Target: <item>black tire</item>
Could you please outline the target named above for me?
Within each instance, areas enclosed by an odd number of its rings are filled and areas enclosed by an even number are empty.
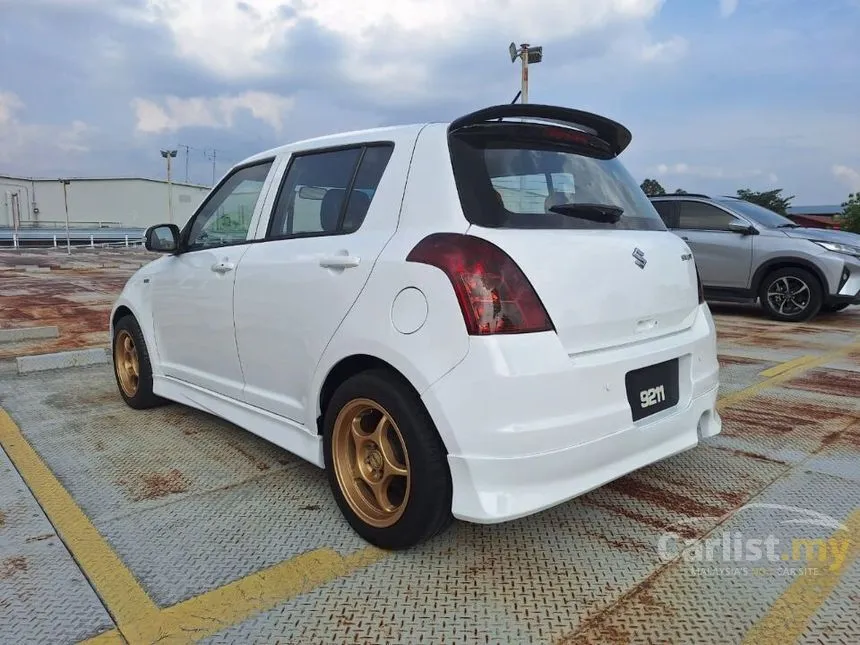
[[[151,364],[146,343],[138,323],[132,315],[126,315],[117,321],[114,327],[112,343],[112,360],[116,382],[121,396],[127,405],[135,410],[148,409],[164,405],[170,402],[153,394],[153,381]],[[122,354],[119,350],[119,344],[124,338],[126,333],[131,337],[137,355],[138,371],[137,386],[133,392],[127,392],[123,385],[121,374],[122,369],[119,365]]]
[[[810,271],[792,266],[774,271],[766,276],[762,282],[759,292],[760,303],[767,314],[775,320],[786,322],[804,322],[810,320],[820,312],[823,302],[823,290],[819,281]],[[798,286],[798,282],[803,283],[808,291],[808,299],[803,299],[799,295],[796,303],[805,305],[802,309],[798,310],[789,302],[787,306],[792,308],[780,312],[778,306],[767,296],[771,289],[779,290],[781,284],[785,284],[785,278],[790,285]],[[777,294],[773,294],[774,300],[778,301]]]
[[[841,311],[850,306],[848,303],[838,303],[840,304],[828,305],[823,305],[821,311],[825,313],[835,313]]]
[[[340,385],[334,393],[324,413],[323,432],[325,467],[332,492],[342,513],[352,528],[366,541],[380,548],[392,550],[405,549],[425,541],[445,530],[452,521],[452,483],[447,461],[447,452],[430,417],[418,395],[400,376],[379,368],[356,374]],[[353,509],[339,483],[335,469],[333,440],[338,413],[358,400],[369,400],[382,408],[396,425],[408,456],[409,491],[402,501],[405,505],[399,517],[392,525],[381,528],[364,521]]]

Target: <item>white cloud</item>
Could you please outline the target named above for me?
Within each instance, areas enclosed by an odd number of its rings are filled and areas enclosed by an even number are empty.
[[[294,102],[292,98],[264,92],[249,91],[233,96],[180,98],[175,96],[165,97],[163,105],[151,100],[140,98],[133,99],[132,104],[137,120],[136,129],[145,133],[159,133],[167,131],[175,131],[189,127],[223,128],[232,126],[237,111],[246,110],[255,118],[267,124],[279,133],[283,126],[282,115],[293,107]]]
[[[20,114],[25,106],[23,102],[14,92],[0,92],[0,163],[15,163],[17,167],[28,163],[31,157],[45,157],[57,152],[77,153],[90,151],[87,140],[93,129],[85,123],[77,120],[68,125],[53,125],[32,123],[21,120]]]
[[[451,46],[461,45],[473,38],[495,33],[501,39],[500,57],[509,38],[524,38],[533,43],[574,37],[622,22],[646,21],[658,12],[664,0],[543,0],[537,8],[532,0],[507,0],[502,7],[497,0],[364,0],[299,0],[286,4],[281,0],[222,1],[213,9],[214,0],[150,0],[148,20],[166,26],[172,34],[178,55],[202,65],[225,78],[236,79],[271,75],[283,66],[301,65],[301,61],[286,60],[275,64],[266,57],[298,30],[311,24],[342,41],[349,55],[340,62],[340,71],[352,80],[374,87],[389,87],[418,86],[427,81],[429,63]],[[670,41],[670,50],[679,48],[679,43]],[[660,47],[644,55],[657,56]]]
[[[766,177],[771,182],[775,182],[779,179],[774,172],[766,172],[758,168],[748,169],[735,167],[728,169],[722,166],[702,165],[697,165],[682,162],[671,164],[661,163],[651,169],[661,176],[687,176],[700,179],[715,180],[721,179],[730,180]]]
[[[739,0],[720,0],[720,12],[723,17],[728,17],[735,13],[739,4]]]
[[[649,44],[642,47],[641,52],[641,59],[648,62],[669,62],[677,60],[683,57],[689,51],[689,43],[685,38],[678,36],[674,36],[668,40]]]
[[[833,175],[847,185],[851,191],[860,191],[860,171],[849,166],[836,164],[832,168]]]

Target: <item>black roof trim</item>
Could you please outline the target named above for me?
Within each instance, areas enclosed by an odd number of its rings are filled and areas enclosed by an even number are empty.
[[[694,193],[669,193],[669,194],[649,196],[649,199],[679,198],[697,198],[712,199],[709,195]]]
[[[585,126],[593,130],[599,138],[607,142],[614,154],[618,155],[629,146],[632,139],[632,133],[623,125],[600,115],[574,109],[556,106],[537,104],[522,104],[518,103],[492,106],[467,114],[451,122],[448,132],[452,133],[467,127],[505,118],[530,118],[551,121],[564,124]]]

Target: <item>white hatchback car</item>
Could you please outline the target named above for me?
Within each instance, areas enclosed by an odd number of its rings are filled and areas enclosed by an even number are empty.
[[[688,245],[667,230],[654,208],[617,158],[632,139],[626,127],[597,115],[561,107],[513,104],[486,108],[449,123],[433,123],[349,133],[299,142],[256,155],[233,168],[211,192],[181,231],[173,224],[148,229],[146,247],[166,254],[133,275],[113,308],[111,319],[115,373],[122,398],[135,409],[172,400],[216,414],[327,470],[334,497],[350,525],[369,542],[384,548],[406,548],[441,532],[453,518],[488,524],[529,515],[570,499],[646,465],[693,447],[721,430],[715,329]]]

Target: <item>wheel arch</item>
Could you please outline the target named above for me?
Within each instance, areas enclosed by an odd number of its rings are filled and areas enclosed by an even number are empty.
[[[327,372],[320,385],[316,399],[316,428],[318,434],[322,434],[322,422],[325,411],[334,393],[341,384],[356,374],[373,369],[380,369],[389,372],[414,391],[420,396],[417,388],[400,370],[389,362],[371,354],[353,354],[342,358],[333,365]]]
[[[784,256],[770,259],[758,267],[754,275],[752,283],[752,291],[757,297],[765,277],[776,270],[788,268],[796,268],[803,269],[811,273],[818,281],[822,289],[823,295],[826,298],[830,290],[828,282],[823,272],[811,261],[801,258],[789,256]]]

